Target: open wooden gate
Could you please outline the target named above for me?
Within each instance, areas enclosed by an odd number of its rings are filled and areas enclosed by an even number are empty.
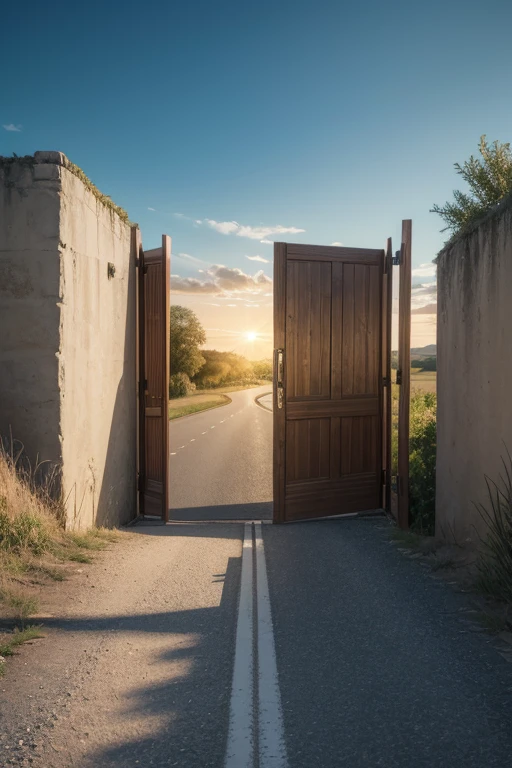
[[[390,409],[391,275],[392,267],[391,244],[388,240],[387,250],[375,250],[276,243],[274,252],[274,523],[341,515],[382,508],[389,498],[390,466]]]
[[[170,270],[171,238],[166,235],[162,235],[162,247],[144,252],[136,233],[137,242],[138,262],[138,330],[139,424],[139,463],[138,470],[139,514],[168,521],[169,513],[169,420],[170,320]]]

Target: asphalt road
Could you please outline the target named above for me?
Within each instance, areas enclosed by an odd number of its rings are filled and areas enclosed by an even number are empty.
[[[262,387],[231,393],[232,402],[227,405],[175,420],[170,422],[170,450],[171,520],[255,519],[272,519],[272,413],[255,403],[255,398],[269,390],[269,384]]]
[[[470,599],[400,552],[390,541],[391,524],[384,517],[351,518],[277,526],[231,522],[247,516],[261,519],[270,509],[271,414],[254,404],[255,391],[235,393],[232,405],[184,419],[171,429],[174,514],[210,522],[142,523],[124,535],[124,540],[90,566],[79,566],[72,581],[59,585],[43,607],[46,638],[19,650],[0,685],[0,766],[32,766],[36,768],[134,768],[140,766],[196,768],[508,768],[512,753],[512,665],[500,652],[500,642],[470,621]]]

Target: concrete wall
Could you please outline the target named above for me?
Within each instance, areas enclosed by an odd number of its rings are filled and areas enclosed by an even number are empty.
[[[60,313],[60,266],[59,243],[60,209],[60,178],[46,172],[46,167],[20,162],[0,161],[0,435],[6,439],[11,435],[23,444],[32,467],[39,459],[60,463],[62,458],[60,440],[60,397],[58,383],[58,360]]]
[[[0,375],[0,432],[5,433],[8,427],[35,454],[61,465],[61,487],[69,526],[113,525],[135,517],[136,490],[135,255],[131,253],[130,227],[69,169],[67,159],[59,153],[36,153],[34,165],[10,166],[8,174],[15,187],[2,184],[2,218],[11,234],[7,254],[3,254],[0,287],[10,303],[5,316],[8,344],[0,333],[0,362],[8,365]],[[108,263],[114,264],[115,274],[109,278]],[[27,271],[35,288],[28,290]]]
[[[487,500],[484,474],[497,481],[502,470],[500,457],[505,454],[504,442],[512,450],[512,201],[510,198],[471,232],[444,249],[438,259],[437,389],[438,395],[437,440],[436,528],[438,534],[450,540],[454,535],[458,542],[479,542],[478,532],[485,533],[485,526],[473,503]]]

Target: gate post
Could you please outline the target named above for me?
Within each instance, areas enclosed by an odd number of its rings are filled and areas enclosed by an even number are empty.
[[[397,382],[400,386],[398,426],[398,475],[397,479],[398,511],[398,524],[400,528],[405,529],[409,528],[409,437],[410,415],[411,321],[411,258],[412,220],[402,220],[402,238],[400,258],[399,303],[399,340]]]

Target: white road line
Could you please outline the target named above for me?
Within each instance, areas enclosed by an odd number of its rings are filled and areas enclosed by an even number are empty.
[[[262,534],[261,523],[255,523],[257,616],[258,678],[259,724],[259,768],[286,768],[287,762],[280,694],[278,680],[269,591]]]
[[[228,739],[225,764],[225,768],[253,768],[254,756],[253,733],[254,729],[253,706],[253,562],[252,526],[249,522],[244,525],[244,538],[242,554],[241,581],[236,638]]]
[[[176,452],[171,452],[170,455],[176,455]]]
[[[177,449],[179,450],[184,448],[186,446],[182,445],[184,446],[181,446]]]
[[[216,426],[211,426],[210,429],[214,429],[215,427]]]
[[[194,442],[195,440],[196,439],[191,439],[190,442]]]
[[[207,431],[203,431],[205,432],[202,432],[202,435],[207,434]]]

